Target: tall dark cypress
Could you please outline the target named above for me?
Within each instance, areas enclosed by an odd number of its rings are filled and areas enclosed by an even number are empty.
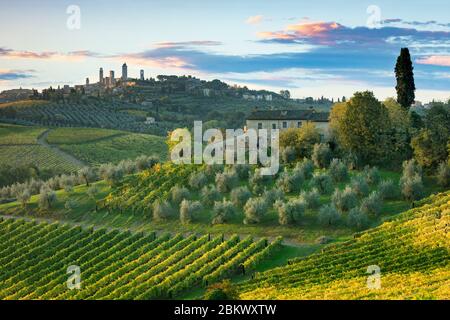
[[[415,100],[415,86],[413,69],[413,65],[411,59],[410,53],[408,48],[402,48],[401,51],[400,56],[398,57],[395,69],[397,83],[396,87],[397,95],[397,100],[400,105],[408,110]]]

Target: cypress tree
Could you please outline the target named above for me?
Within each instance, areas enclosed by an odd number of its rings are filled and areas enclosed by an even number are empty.
[[[415,88],[413,68],[410,53],[408,48],[402,48],[401,51],[400,56],[398,57],[395,69],[397,84],[396,88],[397,94],[397,101],[403,108],[408,109],[414,103],[415,97]]]

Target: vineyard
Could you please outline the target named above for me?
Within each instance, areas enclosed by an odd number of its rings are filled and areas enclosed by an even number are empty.
[[[403,213],[394,219],[366,232],[355,235],[355,239],[341,244],[329,246],[320,253],[304,258],[290,261],[290,265],[255,275],[255,279],[240,284],[241,298],[246,299],[450,299],[450,240],[449,236],[450,216],[450,192],[445,192],[431,197],[423,201],[421,206]],[[370,289],[367,284],[369,275],[368,267],[374,265],[380,268],[380,287]]]
[[[144,123],[145,117],[135,115],[128,112],[123,112],[120,110],[130,108],[130,104],[119,102],[108,102],[95,99],[89,99],[78,103],[72,102],[61,102],[23,101],[12,103],[0,104],[0,119],[20,124],[33,125],[38,125],[48,127],[86,127],[107,128],[137,132],[165,135],[167,130],[160,128],[156,125],[150,126]]]
[[[37,137],[43,133],[47,129],[39,127],[34,127],[18,126],[6,124],[0,124],[0,146],[21,145],[37,144]]]
[[[269,243],[264,239],[254,241],[249,237],[241,239],[236,235],[224,240],[223,236],[214,237],[207,235],[199,237],[193,235],[185,237],[178,235],[173,236],[113,231],[85,229],[66,225],[29,222],[22,220],[5,219],[0,221],[0,299],[148,299],[175,298],[188,289],[195,287],[204,287],[220,280],[252,269],[263,260],[268,258],[281,245],[281,238]],[[79,266],[81,271],[81,290],[70,290],[67,286],[67,268],[73,265]]]
[[[47,139],[48,143],[54,145],[77,158],[91,165],[98,165],[104,163],[116,163],[125,159],[134,159],[140,155],[154,156],[163,161],[167,158],[167,147],[163,137],[145,134],[132,133],[115,130],[102,129],[80,128],[58,128],[50,132]]]
[[[0,165],[4,164],[15,165],[21,165],[25,166],[30,165],[36,166],[41,169],[50,169],[56,172],[73,172],[80,168],[63,158],[50,148],[38,144],[37,139],[47,129],[38,127],[29,127],[4,124],[0,124]]]
[[[185,165],[181,166],[168,163],[162,165],[158,165],[152,169],[140,173],[136,176],[129,176],[120,187],[113,190],[105,199],[104,205],[110,209],[121,212],[126,211],[130,211],[134,213],[138,213],[147,212],[155,201],[168,199],[171,188],[178,184],[182,185],[187,184],[189,177],[197,168],[193,165],[189,166]]]

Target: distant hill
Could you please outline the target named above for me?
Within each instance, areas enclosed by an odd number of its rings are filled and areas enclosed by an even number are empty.
[[[256,108],[261,109],[304,109],[329,110],[333,102],[327,99],[315,100],[311,98],[299,100],[290,99],[289,94],[283,91],[283,95],[265,90],[255,91],[243,87],[231,86],[218,80],[204,81],[192,77],[158,76],[158,80],[150,79],[145,81],[131,80],[128,84],[99,92],[93,91],[88,94],[74,90],[67,94],[61,89],[45,90],[45,94],[33,96],[33,100],[22,100],[6,103],[0,103],[0,121],[19,124],[61,127],[90,127],[116,129],[143,133],[147,133],[165,136],[167,132],[176,128],[192,126],[194,120],[211,121],[216,121],[219,126],[230,128],[242,127],[248,114]]]

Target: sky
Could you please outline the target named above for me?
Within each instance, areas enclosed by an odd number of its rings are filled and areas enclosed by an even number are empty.
[[[245,85],[252,89],[289,90],[294,98],[326,96],[330,98],[349,97],[356,91],[371,90],[381,99],[395,96],[395,61],[402,47],[409,47],[412,56],[417,90],[416,97],[421,102],[450,99],[450,4],[449,0],[409,1],[376,0],[316,1],[292,0],[231,0],[223,1],[201,0],[135,0],[131,1],[93,0],[0,0],[0,90],[22,87],[42,89],[49,86],[82,84],[88,76],[91,83],[98,81],[98,69],[115,70],[116,76],[120,76],[122,63],[127,62],[129,76],[138,77],[140,69],[144,69],[146,77],[155,77],[160,74],[192,75],[205,80],[219,79],[230,84]]]

